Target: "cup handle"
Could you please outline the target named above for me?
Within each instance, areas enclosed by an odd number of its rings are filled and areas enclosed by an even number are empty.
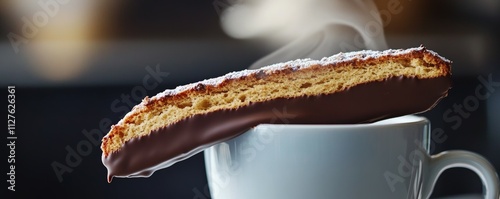
[[[456,167],[469,169],[475,172],[480,178],[483,184],[483,193],[486,199],[499,199],[499,180],[494,168],[484,157],[472,152],[460,150],[453,150],[451,151],[447,151],[431,156],[429,169],[428,173],[423,181],[422,193],[420,198],[428,199],[429,198],[433,190],[435,183],[442,172],[449,168],[456,168]]]

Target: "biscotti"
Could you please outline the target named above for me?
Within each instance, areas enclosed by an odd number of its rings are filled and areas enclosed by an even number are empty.
[[[167,90],[149,98],[147,97],[120,120],[102,140],[103,162],[108,167],[109,179],[114,176],[126,177],[151,175],[155,170],[169,166],[194,154],[209,146],[236,136],[261,123],[292,124],[346,124],[371,122],[387,118],[426,111],[433,107],[442,97],[446,96],[451,84],[451,62],[422,46],[405,50],[365,51],[342,53],[318,60],[304,59],[280,63],[254,70],[245,70]]]

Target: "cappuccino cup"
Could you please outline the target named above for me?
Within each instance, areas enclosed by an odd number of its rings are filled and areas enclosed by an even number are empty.
[[[261,124],[234,138],[208,148],[204,152],[209,188],[213,199],[292,199],[371,198],[397,199],[408,198],[429,198],[440,174],[448,168],[466,168],[475,172],[480,178],[484,187],[484,195],[486,199],[499,199],[499,180],[494,168],[486,159],[475,153],[459,150],[447,151],[434,155],[429,155],[431,140],[430,122],[424,117],[408,115],[367,124],[327,125]]]

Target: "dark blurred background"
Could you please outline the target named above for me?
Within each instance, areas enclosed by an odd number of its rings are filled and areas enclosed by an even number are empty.
[[[100,161],[101,152],[98,145],[93,145],[76,165],[58,178],[53,168],[55,162],[65,164],[68,148],[75,149],[83,143],[91,143],[84,133],[104,126],[103,133],[110,129],[107,121],[115,123],[145,95],[151,96],[165,89],[246,68],[280,46],[263,44],[259,39],[236,40],[226,35],[220,24],[220,12],[237,0],[133,1],[129,0],[115,1],[43,0],[38,1],[20,0],[5,0],[0,4],[0,85],[6,89],[2,92],[3,99],[7,98],[6,85],[16,85],[16,130],[18,138],[16,149],[16,190],[14,194],[4,188],[7,198],[31,198],[35,197],[78,198],[209,198],[202,154],[163,170],[146,179],[115,179],[110,185],[106,181],[106,170]],[[432,148],[434,154],[444,150],[459,149],[469,150],[485,156],[500,172],[500,85],[480,91],[490,94],[486,100],[470,100],[476,96],[476,87],[483,85],[482,79],[500,82],[500,33],[500,0],[460,1],[446,0],[438,1],[375,0],[376,5],[382,13],[397,2],[403,10],[391,15],[384,29],[389,48],[406,48],[423,45],[454,61],[453,68],[454,85],[448,97],[424,115],[430,119],[434,128],[442,128],[448,139]],[[436,185],[433,198],[467,194],[480,194],[482,190],[481,182],[473,172],[463,169],[452,169],[443,173]],[[142,80],[154,71],[161,71],[154,86],[144,86]],[[44,11],[40,3],[56,2],[59,6],[53,13]],[[450,116],[458,116],[462,124],[442,118],[451,110]],[[462,115],[455,110],[456,106],[468,107]],[[5,165],[3,172],[9,172]]]

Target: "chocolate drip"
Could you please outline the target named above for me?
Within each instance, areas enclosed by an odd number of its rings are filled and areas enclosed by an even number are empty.
[[[108,182],[113,177],[148,177],[156,170],[167,167],[191,156],[214,144],[234,137],[261,123],[288,124],[343,124],[366,123],[392,117],[421,112],[431,109],[442,97],[446,96],[451,84],[451,77],[444,77],[425,79],[394,77],[381,81],[362,84],[343,91],[327,95],[298,97],[289,99],[277,99],[266,102],[251,103],[250,105],[233,110],[223,110],[190,117],[161,129],[155,131],[146,136],[135,138],[125,143],[121,149],[101,159],[108,170]]]

